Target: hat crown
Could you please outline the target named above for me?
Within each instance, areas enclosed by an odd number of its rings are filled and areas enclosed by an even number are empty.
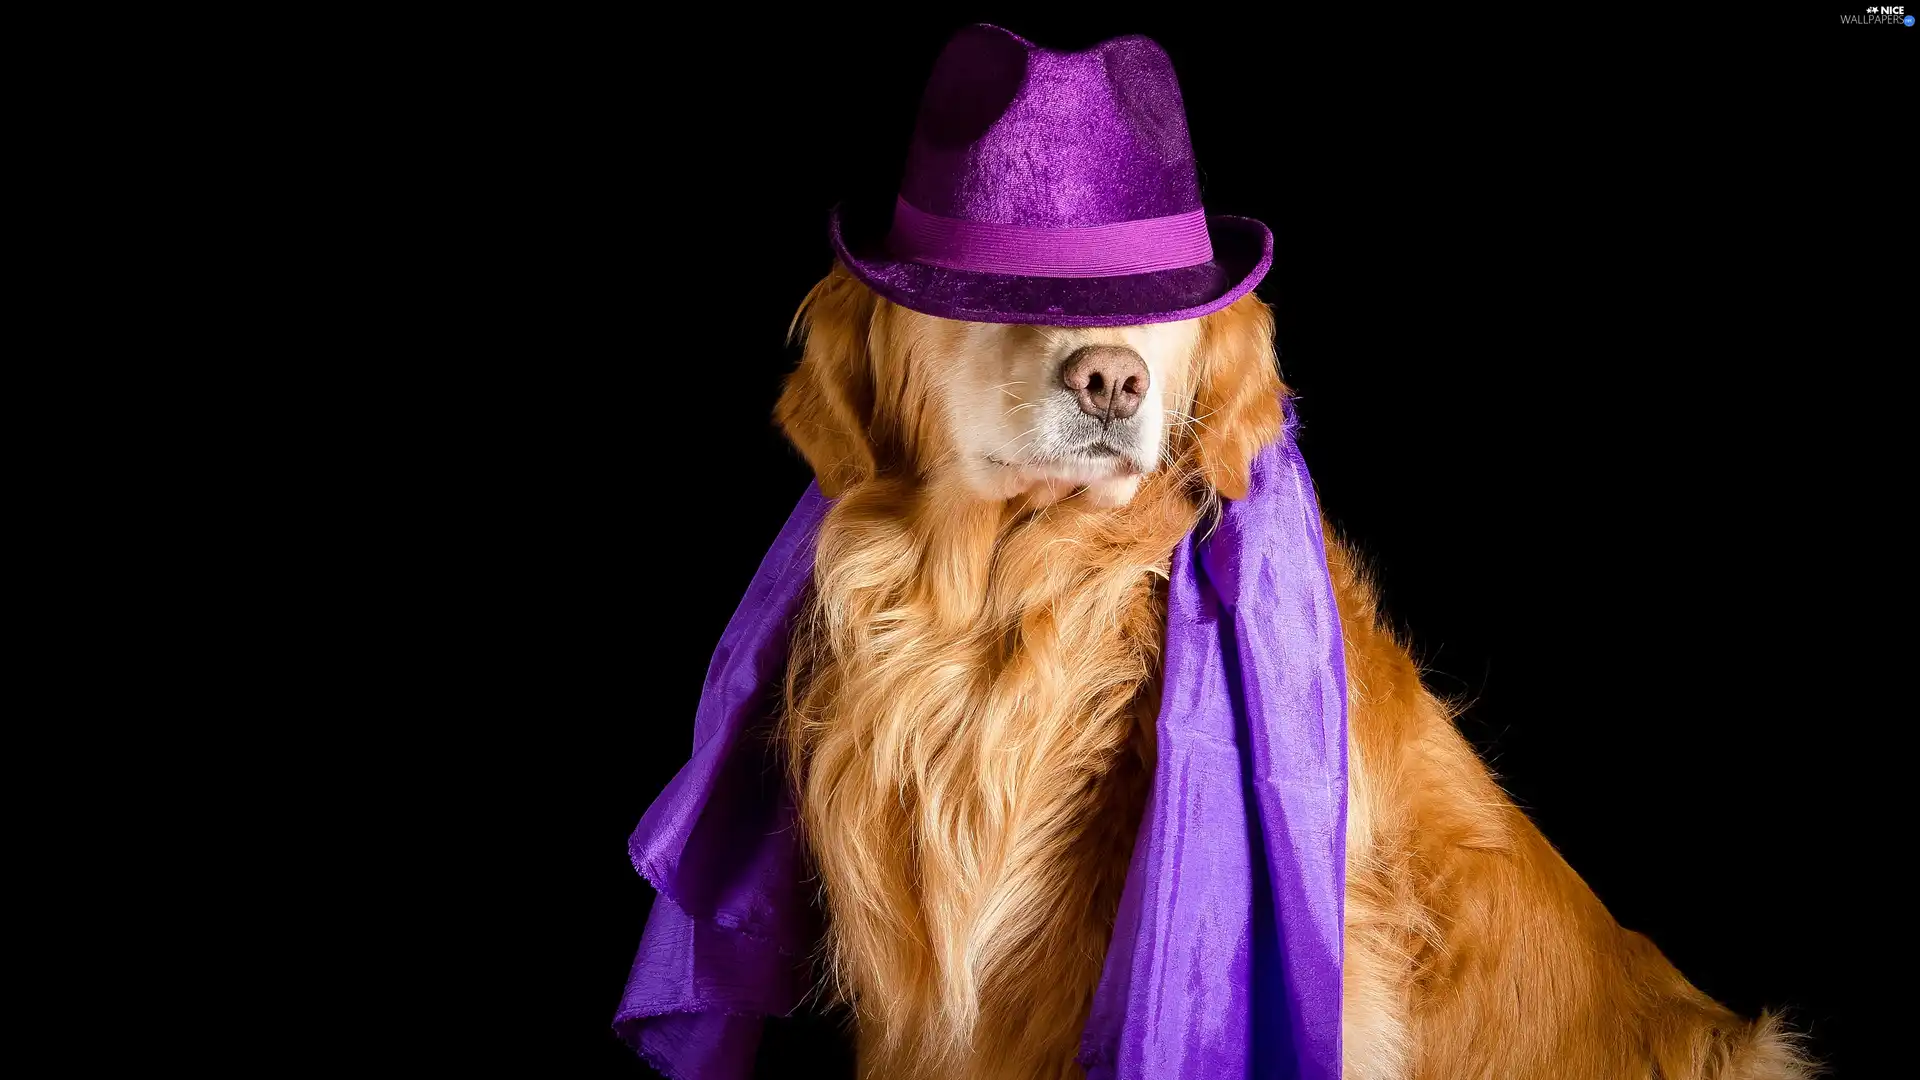
[[[925,213],[964,221],[1045,228],[1072,228],[1132,222],[1190,213],[1202,209],[1181,92],[1170,60],[1158,44],[1143,36],[1118,37],[1078,53],[1043,49],[999,27],[981,24],[961,30],[941,52],[923,95],[901,189],[901,199]]]

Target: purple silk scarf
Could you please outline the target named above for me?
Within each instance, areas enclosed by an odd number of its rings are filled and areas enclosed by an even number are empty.
[[[1217,528],[1185,539],[1173,553],[1156,770],[1080,1055],[1090,1080],[1335,1079],[1340,1076],[1346,786],[1346,697],[1340,630],[1311,480],[1295,444],[1291,410],[1285,435],[1256,457],[1249,496],[1226,503]],[[810,486],[766,557],[715,651],[696,718],[693,757],[649,808],[629,842],[634,867],[659,890],[614,1026],[651,1065],[675,1080],[741,1080],[750,1075],[764,1017],[789,1013],[807,992],[807,960],[816,935],[785,780],[760,732],[776,701],[791,625],[810,577],[815,539],[829,503]]]

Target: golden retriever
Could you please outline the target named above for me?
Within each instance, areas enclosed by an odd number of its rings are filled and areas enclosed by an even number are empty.
[[[827,917],[826,985],[852,1008],[862,1078],[1077,1078],[1075,1055],[1099,975],[1150,776],[1169,560],[1175,545],[1218,506],[1247,492],[1251,457],[1282,430],[1282,396],[1268,308],[1252,295],[1200,320],[1100,330],[951,322],[889,304],[838,267],[810,293],[794,323],[805,353],[783,390],[776,418],[835,502],[820,531],[812,592],[795,631],[780,731]],[[1329,561],[1342,619],[1350,698],[1350,785],[1344,987],[1344,1074],[1351,1080],[1795,1078],[1811,1071],[1774,1018],[1745,1022],[1692,987],[1646,938],[1623,929],[1493,780],[1377,615],[1373,595],[1350,555],[1329,535]]]

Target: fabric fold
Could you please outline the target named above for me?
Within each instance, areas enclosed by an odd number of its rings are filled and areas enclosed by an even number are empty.
[[[1173,558],[1155,777],[1080,1057],[1091,1080],[1274,1077],[1333,1080],[1341,1076],[1340,1001],[1345,879],[1346,697],[1339,617],[1326,562],[1321,518],[1289,408],[1285,435],[1255,457],[1248,497],[1226,503],[1212,532],[1183,540]]]
[[[815,484],[809,486],[757,570],[714,652],[696,714],[693,755],[649,807],[628,842],[632,864],[658,891],[614,1024],[616,1032],[657,1069],[676,1080],[744,1080],[750,1073],[764,1017],[789,1013],[804,996],[811,913],[801,877],[793,802],[765,733],[785,664],[791,627],[811,575],[815,539],[828,505]]]

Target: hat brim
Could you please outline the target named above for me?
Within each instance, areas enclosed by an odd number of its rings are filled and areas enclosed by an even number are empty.
[[[1206,263],[1177,269],[1103,278],[1059,278],[1009,275],[948,269],[894,258],[884,250],[886,219],[866,222],[836,206],[830,221],[831,241],[836,254],[849,271],[885,299],[923,314],[963,321],[1073,327],[1140,325],[1193,319],[1224,308],[1252,290],[1270,269],[1273,255],[1272,233],[1257,219],[1210,215],[1206,222],[1215,258]]]

